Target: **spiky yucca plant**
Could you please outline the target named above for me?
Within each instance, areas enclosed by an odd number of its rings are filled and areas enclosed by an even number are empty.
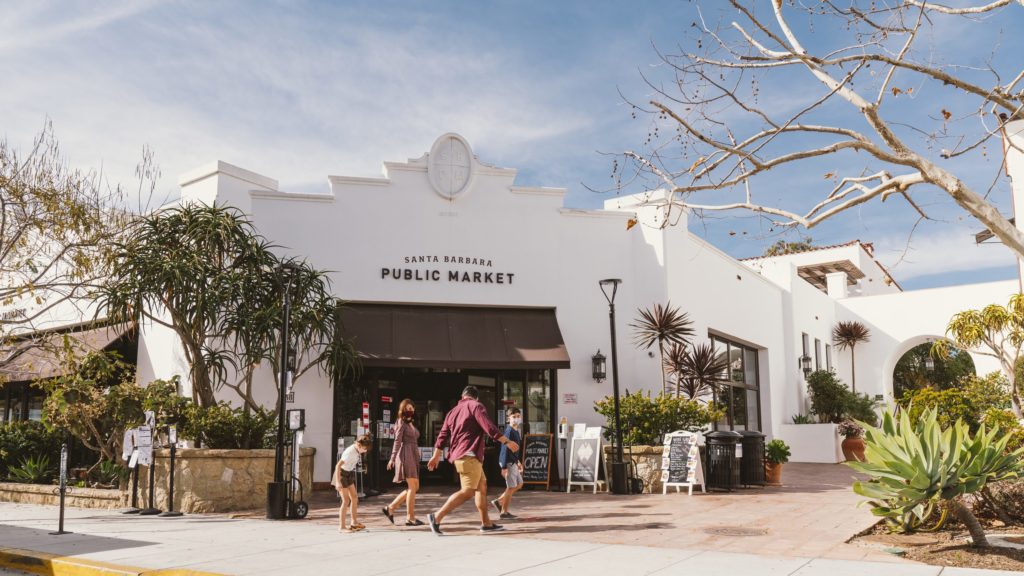
[[[665,366],[665,354],[667,345],[683,345],[687,343],[689,338],[693,336],[692,322],[686,312],[682,312],[678,307],[672,307],[670,303],[663,305],[655,303],[651,309],[638,309],[639,318],[630,325],[634,330],[634,341],[637,346],[644,349],[649,349],[655,342],[658,346],[660,365]],[[664,369],[661,373],[663,388],[663,393],[667,393],[667,384]]]
[[[974,436],[962,419],[947,429],[940,428],[935,409],[928,409],[916,422],[912,422],[906,410],[897,418],[890,409],[884,413],[882,425],[878,428],[859,422],[865,428],[865,462],[846,462],[850,467],[869,476],[871,480],[854,482],[853,491],[868,498],[874,514],[883,518],[893,529],[907,531],[924,523],[941,502],[968,528],[975,546],[988,547],[989,543],[979,522],[960,497],[981,490],[989,483],[1018,477],[1024,470],[1024,448],[1008,453],[1005,449],[1010,436],[1000,433],[998,426],[988,430],[983,424]]]
[[[684,345],[674,345],[669,349],[665,358],[665,371],[674,375],[676,380],[676,397],[684,395],[691,400],[695,400],[702,396],[715,392],[716,387],[727,380],[726,374],[728,363],[724,355],[716,353],[714,347],[710,342],[688,347]]]
[[[858,321],[840,321],[834,326],[832,336],[834,344],[840,349],[849,349],[851,353],[851,390],[856,393],[855,366],[855,348],[857,344],[870,341],[870,331],[864,324]]]

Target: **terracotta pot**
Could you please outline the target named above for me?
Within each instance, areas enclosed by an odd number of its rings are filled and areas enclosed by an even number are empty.
[[[767,484],[773,486],[781,486],[781,476],[783,465],[782,463],[765,462],[766,482]]]
[[[843,454],[846,461],[864,461],[865,457],[865,444],[863,438],[859,437],[845,437],[841,445]]]

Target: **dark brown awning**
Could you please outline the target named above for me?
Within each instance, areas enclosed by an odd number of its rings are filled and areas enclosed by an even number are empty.
[[[63,332],[53,331],[41,333],[36,338],[27,338],[14,342],[8,349],[0,349],[0,381],[31,381],[43,378],[50,378],[60,375],[62,371],[58,354],[63,345],[63,339],[65,335],[73,340],[72,345],[80,352],[102,351],[130,331],[126,325],[115,325],[84,330]]]
[[[349,303],[342,309],[343,335],[352,338],[364,365],[374,367],[399,367],[519,369],[569,368],[569,359],[553,309],[525,308],[505,308]]]

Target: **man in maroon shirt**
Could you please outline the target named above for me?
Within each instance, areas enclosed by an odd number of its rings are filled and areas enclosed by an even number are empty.
[[[427,465],[428,470],[434,471],[439,463],[444,445],[449,444],[449,461],[453,463],[460,477],[461,489],[450,497],[438,512],[427,515],[431,530],[438,535],[443,535],[439,525],[445,516],[475,495],[475,502],[481,518],[481,533],[502,530],[501,526],[490,521],[488,514],[486,478],[483,473],[484,434],[505,445],[515,453],[519,448],[517,443],[506,438],[487,415],[485,407],[478,401],[479,393],[475,386],[467,386],[463,391],[461,401],[447,415],[434,447],[434,453]]]

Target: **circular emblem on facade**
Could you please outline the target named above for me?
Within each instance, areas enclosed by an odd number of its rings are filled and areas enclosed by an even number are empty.
[[[453,199],[468,189],[472,181],[474,164],[472,152],[467,141],[457,134],[446,134],[437,139],[430,152],[428,162],[428,177],[435,191],[440,195],[448,199]]]

